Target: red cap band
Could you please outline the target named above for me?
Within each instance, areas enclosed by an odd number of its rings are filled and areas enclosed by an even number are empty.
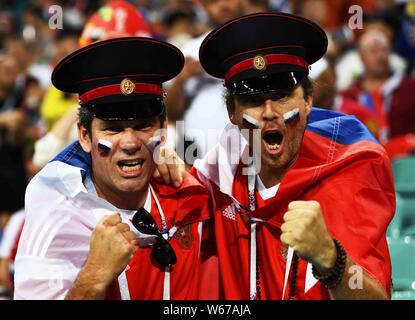
[[[162,96],[163,94],[163,90],[161,86],[156,84],[142,83],[134,83],[134,87],[132,91],[126,94],[122,92],[120,84],[114,84],[96,88],[86,92],[79,97],[80,104],[84,104],[96,99],[111,95],[124,94],[124,95],[135,94],[152,94]]]
[[[303,59],[299,57],[294,55],[284,54],[269,54],[263,56],[266,60],[266,65],[279,64],[288,64],[297,65],[307,70],[308,68],[308,63]],[[225,80],[226,84],[232,77],[239,73],[250,69],[254,69],[253,65],[255,57],[241,61],[230,68],[227,72],[225,76]]]

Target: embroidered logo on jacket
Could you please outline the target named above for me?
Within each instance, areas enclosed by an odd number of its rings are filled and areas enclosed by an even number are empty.
[[[176,231],[173,237],[176,239],[180,247],[184,249],[189,249],[192,247],[194,240],[195,240],[193,235],[191,234],[191,230],[190,225],[186,225]]]
[[[222,215],[227,218],[236,221],[237,219],[235,209],[235,207],[233,203],[231,204],[223,210]]]

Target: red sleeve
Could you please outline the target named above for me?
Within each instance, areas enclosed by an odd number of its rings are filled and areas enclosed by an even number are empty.
[[[362,159],[349,166],[350,168],[343,170],[344,174],[339,175],[335,179],[331,179],[329,185],[323,186],[324,196],[319,199],[330,234],[342,243],[352,261],[359,265],[371,276],[377,280],[389,296],[391,288],[391,263],[386,238],[386,231],[395,211],[395,196],[392,172],[389,160],[386,156],[369,159]]]

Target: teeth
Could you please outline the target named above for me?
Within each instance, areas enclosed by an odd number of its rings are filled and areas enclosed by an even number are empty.
[[[121,165],[121,169],[125,172],[129,172],[138,170],[143,166],[137,162],[136,165]]]
[[[268,148],[272,150],[274,150],[278,149],[280,145],[278,144],[271,144],[273,145],[269,144],[268,143]]]
[[[120,167],[122,171],[126,172],[130,172],[139,170],[141,168],[144,161],[139,159],[140,160],[129,160],[121,161],[119,164]]]

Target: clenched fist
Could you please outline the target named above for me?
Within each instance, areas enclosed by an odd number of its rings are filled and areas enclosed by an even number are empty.
[[[281,227],[282,233],[280,239],[283,244],[292,247],[299,257],[313,264],[320,273],[324,273],[334,266],[336,259],[337,251],[333,239],[329,234],[322,214],[320,204],[315,201],[294,201],[289,204],[288,209],[283,218],[284,222]]]
[[[109,285],[125,268],[138,248],[138,241],[128,225],[122,222],[120,215],[117,213],[102,218],[97,224],[92,234],[90,244],[90,252],[86,264],[96,270],[95,276],[99,282],[105,285]]]

